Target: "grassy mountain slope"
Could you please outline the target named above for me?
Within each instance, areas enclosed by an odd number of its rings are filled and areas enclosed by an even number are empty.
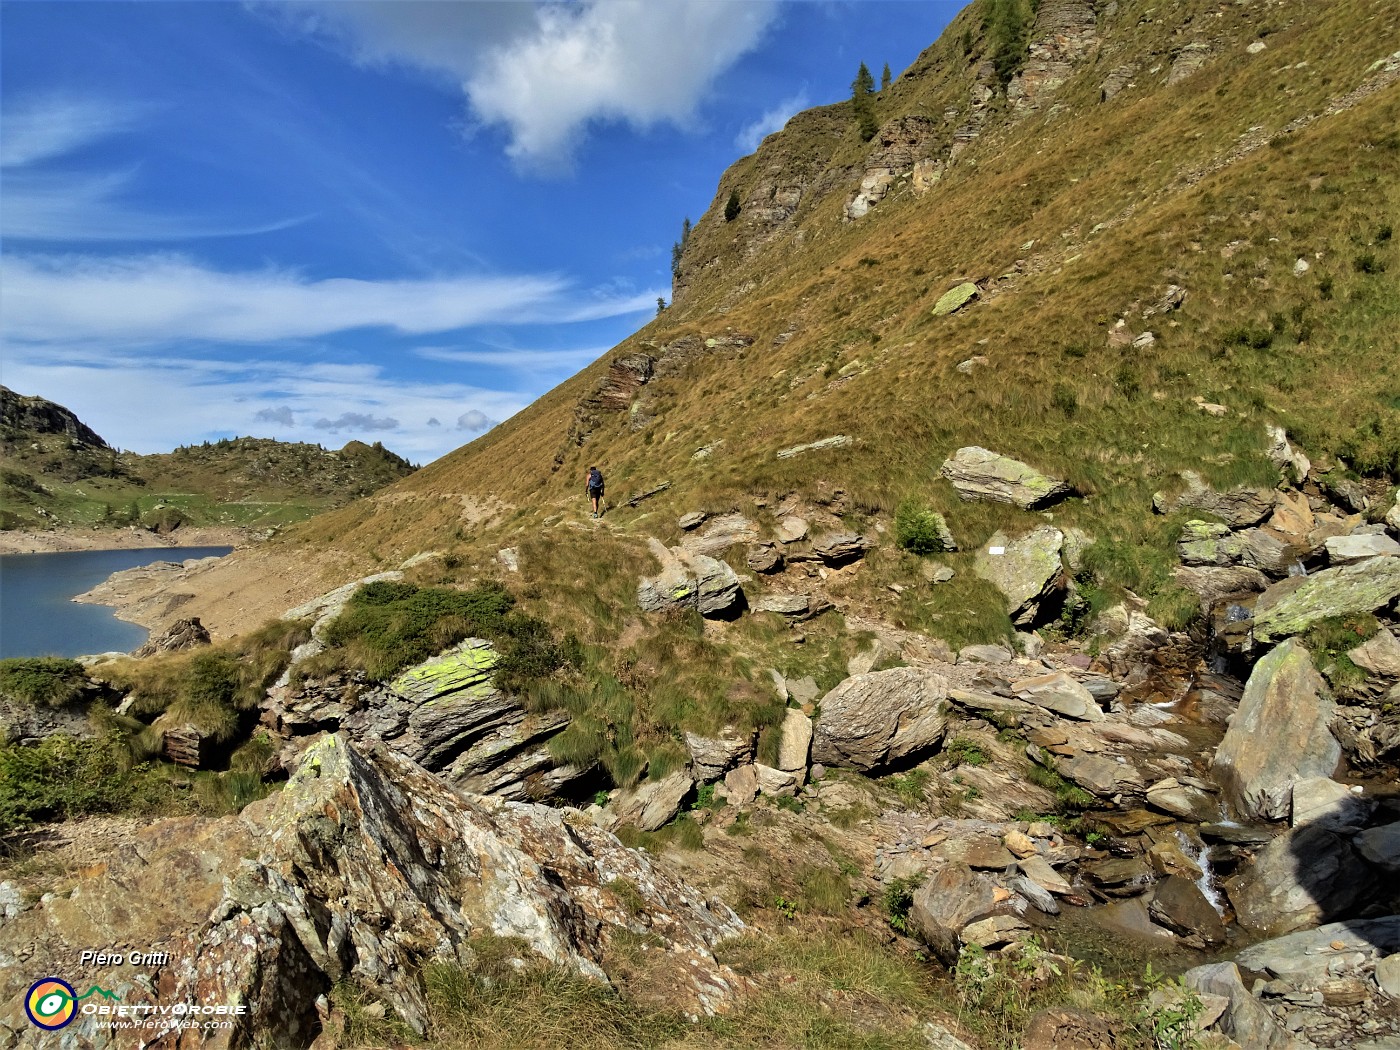
[[[352,441],[338,452],[311,445],[248,437],[180,448],[169,454],[142,455],[116,450],[66,409],[40,398],[21,396],[5,390],[0,441],[0,529],[30,529],[66,525],[123,526],[134,524],[168,527],[174,523],[265,528],[295,522],[367,494],[412,472],[411,464],[383,447]]]
[[[1394,342],[1400,310],[1400,255],[1393,229],[1400,212],[1400,11],[1383,0],[1169,5],[1042,0],[1019,76],[1002,88],[989,4],[972,4],[873,106],[883,132],[865,143],[847,104],[805,112],[728,170],[684,246],[673,305],[620,347],[491,433],[370,500],[316,520],[300,535],[384,562],[428,548],[459,549],[464,562],[565,510],[578,516],[585,466],[602,464],[614,498],[670,482],[667,492],[612,520],[615,531],[674,536],[674,514],[696,508],[756,512],[786,492],[825,503],[852,525],[882,524],[905,497],[943,511],[965,551],[996,529],[1028,527],[1043,516],[958,501],[936,470],[954,448],[979,443],[1069,479],[1084,496],[1052,512],[1057,524],[1079,524],[1098,540],[1094,582],[1106,593],[1124,586],[1180,609],[1166,577],[1172,522],[1145,514],[1152,493],[1189,467],[1217,486],[1277,478],[1263,454],[1265,424],[1278,423],[1325,469],[1392,477],[1400,467],[1400,368]],[[977,599],[956,589],[885,612],[906,625],[935,628]],[[897,160],[888,194],[855,222],[844,218],[848,203],[901,137],[916,140]],[[852,447],[777,460],[776,450],[839,433],[855,438]],[[975,280],[981,297],[949,317],[931,314],[945,290]],[[607,382],[636,353],[654,358],[656,375],[642,386]],[[875,560],[861,588],[872,602],[907,567]],[[1150,346],[1110,346],[1110,331],[1122,319],[1129,337],[1151,332]],[[1144,316],[1174,285],[1187,293],[1179,308]],[[741,214],[726,223],[724,204],[737,191]],[[1226,407],[1222,417],[1201,410],[1192,398]]]

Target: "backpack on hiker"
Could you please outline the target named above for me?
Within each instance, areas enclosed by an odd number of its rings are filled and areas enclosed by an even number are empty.
[[[597,492],[601,493],[604,489],[604,478],[600,471],[595,467],[590,469],[588,477],[587,486],[590,492]]]

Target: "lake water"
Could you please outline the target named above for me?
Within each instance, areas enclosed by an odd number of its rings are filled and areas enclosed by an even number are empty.
[[[79,604],[71,601],[115,572],[160,561],[174,561],[226,555],[232,547],[163,548],[0,555],[0,658],[52,655],[70,657],[114,651],[127,652],[142,645],[149,635],[144,628],[117,619],[109,606]]]

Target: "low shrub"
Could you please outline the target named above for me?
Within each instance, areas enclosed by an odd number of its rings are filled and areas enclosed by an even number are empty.
[[[0,693],[20,702],[36,706],[59,708],[67,706],[81,697],[87,682],[86,671],[82,665],[72,660],[53,657],[15,658],[0,660]]]
[[[943,536],[948,529],[942,516],[926,506],[908,498],[897,506],[894,522],[896,543],[902,548],[919,555],[931,554],[945,550]]]

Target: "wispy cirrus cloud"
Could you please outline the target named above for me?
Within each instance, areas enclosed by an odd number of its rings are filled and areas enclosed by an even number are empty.
[[[139,165],[112,166],[109,159],[104,168],[62,166],[82,158],[84,151],[135,129],[152,113],[152,107],[70,95],[50,94],[6,100],[0,115],[5,134],[0,142],[0,181],[3,185],[4,211],[0,218],[0,231],[6,239],[66,242],[129,241],[164,241],[241,236],[278,231],[306,221],[306,215],[265,222],[243,223],[222,219],[151,211],[129,201],[138,181]]]
[[[568,323],[622,316],[648,310],[655,292],[595,297],[559,275],[458,275],[421,279],[375,280],[336,278],[313,280],[292,270],[220,271],[178,254],[117,257],[10,255],[0,260],[0,278],[6,290],[0,313],[8,339],[19,342],[114,340],[154,342],[181,339],[256,343],[314,337],[360,328],[381,327],[405,333],[431,333],[490,323]]]

